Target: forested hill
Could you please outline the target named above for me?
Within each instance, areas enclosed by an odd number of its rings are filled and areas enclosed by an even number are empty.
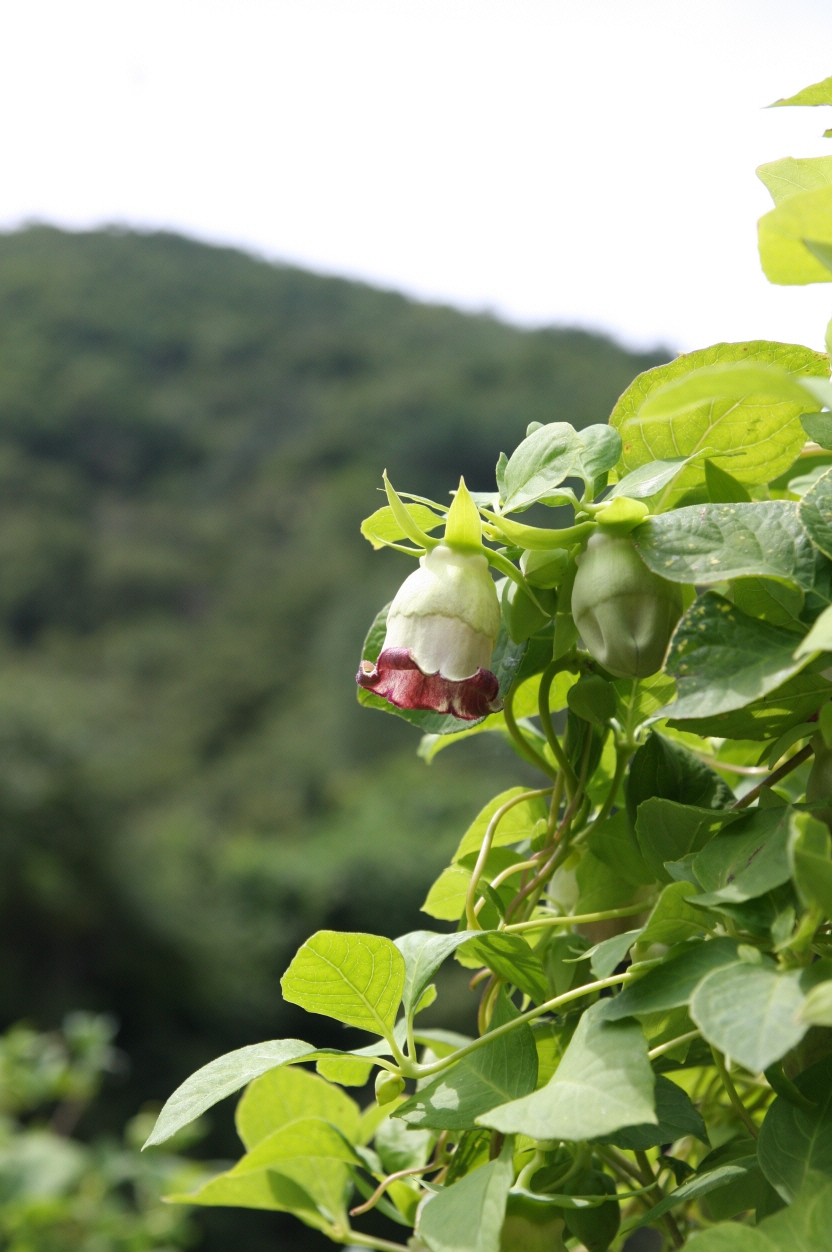
[[[516,444],[530,421],[601,422],[633,374],[664,358],[632,356],[606,339],[571,330],[527,331],[165,234],[69,233],[37,226],[0,237],[0,1010],[6,1022],[24,1015],[51,1027],[64,1007],[106,1007],[121,1016],[136,1092],[162,1096],[183,1073],[223,1047],[287,1031],[276,983],[294,943],[322,922],[397,933],[413,922],[427,882],[504,765],[484,747],[427,768],[414,758],[417,735],[391,718],[358,709],[353,686],[360,640],[373,613],[411,566],[397,554],[374,555],[358,534],[358,523],[378,505],[381,470],[408,489],[445,499],[462,471],[473,488],[491,485],[497,453]],[[379,885],[402,874],[409,885],[412,917],[367,912]]]

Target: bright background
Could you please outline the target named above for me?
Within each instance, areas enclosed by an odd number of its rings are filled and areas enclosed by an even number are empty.
[[[763,110],[764,105],[832,72],[832,5],[822,0],[334,0],[75,0],[33,0],[4,7],[0,106],[3,123],[0,223],[5,229],[32,218],[75,227],[114,223],[167,228],[472,309],[486,309],[525,324],[557,323],[607,329],[632,346],[662,342],[685,349],[724,339],[766,337],[820,344],[832,297],[827,288],[771,289],[758,271],[754,221],[770,204],[753,168],[776,157],[832,152],[822,134],[832,109]]]

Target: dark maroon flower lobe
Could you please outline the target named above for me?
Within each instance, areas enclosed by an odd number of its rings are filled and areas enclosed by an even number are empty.
[[[386,699],[398,708],[431,711],[441,714],[451,714],[463,720],[475,720],[502,709],[504,704],[499,698],[498,678],[490,671],[480,667],[471,677],[457,681],[447,679],[438,672],[431,674],[424,673],[413,658],[411,650],[402,648],[389,648],[382,651],[375,665],[369,661],[362,661],[356,680],[361,687]]]

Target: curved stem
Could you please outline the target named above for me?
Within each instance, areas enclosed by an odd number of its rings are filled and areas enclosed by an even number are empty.
[[[551,661],[544,671],[540,681],[538,696],[538,710],[542,728],[548,744],[565,778],[568,798],[571,799],[578,784],[578,779],[555,732],[549,706],[549,696],[553,680],[559,672],[568,667],[569,663],[562,658]]]
[[[652,904],[648,901],[616,909],[580,915],[569,915],[545,917],[508,925],[502,928],[504,932],[515,933],[544,928],[551,926],[564,926],[579,925],[631,916],[650,910]]]
[[[759,1130],[744,1107],[726,1067],[723,1055],[711,1045],[711,1050],[715,1064],[724,1088],[734,1111],[756,1141],[759,1135]]]
[[[526,739],[517,724],[513,711],[513,701],[516,689],[512,687],[506,695],[503,712],[505,723],[509,733],[518,751],[529,763],[554,780],[557,772],[545,759]]]
[[[406,1246],[373,1236],[362,1234],[349,1228],[341,1242],[356,1246],[377,1249],[381,1252],[410,1252]]]
[[[489,821],[472,874],[466,897],[466,916],[468,928],[473,930],[482,929],[476,914],[475,907],[478,884],[483,874],[497,828],[501,820],[513,807],[525,801],[552,793],[552,787],[528,791],[512,798],[497,809]]]
[[[676,1047],[684,1043],[699,1037],[700,1032],[697,1028],[678,1037],[656,1047],[648,1052],[648,1055],[651,1060],[655,1059],[671,1051]]]

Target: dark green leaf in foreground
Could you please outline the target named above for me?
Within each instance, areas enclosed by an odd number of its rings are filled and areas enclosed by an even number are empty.
[[[382,1035],[392,1031],[405,983],[405,962],[397,947],[389,940],[380,936],[319,930],[301,946],[281,981],[284,998],[312,1012],[335,1018],[345,1024]]]
[[[576,1141],[608,1134],[624,1126],[656,1122],[653,1075],[647,1054],[647,1045],[639,1025],[633,1022],[609,1023],[604,1020],[604,1001],[586,1010],[553,1077],[546,1086],[523,1098],[494,1109],[478,1119],[480,1123],[508,1134],[519,1133],[540,1139],[560,1139]]]
[[[538,1059],[534,1035],[529,1024],[523,1024],[477,1049],[422,1087],[409,1099],[397,1108],[394,1115],[415,1127],[442,1130],[459,1130],[473,1128],[479,1115],[495,1107],[534,1091],[538,1073]],[[517,1011],[503,993],[498,1000],[491,1023],[492,1030],[518,1016]]]
[[[504,1145],[499,1157],[476,1169],[422,1204],[416,1228],[416,1236],[432,1252],[500,1252],[500,1238],[508,1193],[513,1180],[513,1142],[509,1137]]]
[[[700,597],[682,618],[673,637],[666,663],[667,672],[676,678],[678,695],[676,702],[666,707],[666,714],[675,719],[704,718],[741,708],[777,689],[806,664],[805,659],[794,659],[796,639],[793,632],[747,616],[723,596],[711,591]]]
[[[792,871],[787,847],[789,839],[792,810],[789,806],[754,810],[712,840],[692,861],[693,872],[707,894],[696,898],[699,905],[716,905],[722,902],[740,903],[764,895],[789,880]]]
[[[672,882],[672,876],[665,867],[667,862],[678,862],[691,853],[699,852],[723,827],[737,820],[738,814],[727,809],[699,808],[665,799],[653,798],[642,801],[639,807],[636,822],[636,833],[643,857],[655,877],[662,882]]]
[[[708,717],[679,719],[674,716],[668,725],[695,734],[760,741],[775,739],[787,729],[803,722],[832,696],[832,684],[819,673],[806,671],[797,674],[771,693],[741,709]]]
[[[636,825],[639,806],[652,798],[659,798],[704,809],[724,809],[735,799],[730,788],[711,767],[680,744],[673,741],[655,731],[651,731],[645,743],[635,754],[632,760],[625,788],[627,813],[632,825]],[[650,868],[656,873],[656,865],[650,864]]]
[[[657,1125],[648,1123],[643,1125],[625,1127],[611,1135],[600,1139],[599,1142],[612,1145],[625,1150],[642,1151],[663,1143],[672,1143],[689,1134],[705,1144],[709,1142],[706,1127],[701,1115],[683,1089],[663,1075],[657,1075],[655,1093]]]
[[[827,1057],[796,1076],[794,1082],[801,1094],[817,1106],[814,1111],[803,1110],[779,1095],[766,1113],[759,1139],[758,1154],[763,1173],[787,1203],[791,1203],[804,1186],[810,1171],[817,1171],[832,1179],[832,1058]]]
[[[798,516],[812,543],[828,557],[832,557],[832,469],[825,472],[802,498],[798,505]]]
[[[765,501],[742,504],[712,504],[682,508],[647,519],[633,533],[633,541],[640,555],[650,569],[668,579],[685,584],[708,585],[742,577],[758,576],[785,579],[808,591],[816,583],[815,556],[799,518],[796,503],[787,501]]]
[[[802,1039],[809,1026],[798,1017],[804,998],[800,972],[796,970],[781,972],[768,963],[738,962],[708,974],[695,990],[690,1002],[691,1017],[709,1042],[754,1073],[759,1073],[783,1056]]]
[[[270,1041],[245,1047],[219,1057],[191,1075],[170,1097],[160,1113],[154,1128],[144,1147],[163,1143],[215,1104],[272,1068],[300,1060],[315,1053],[314,1047],[300,1040],[289,1039]]]
[[[687,1004],[695,989],[705,976],[713,971],[736,961],[737,942],[731,939],[721,937],[705,942],[693,942],[673,958],[650,970],[642,977],[627,986],[617,995],[606,1002],[605,1016],[611,1022],[631,1015],[664,1012]]]

